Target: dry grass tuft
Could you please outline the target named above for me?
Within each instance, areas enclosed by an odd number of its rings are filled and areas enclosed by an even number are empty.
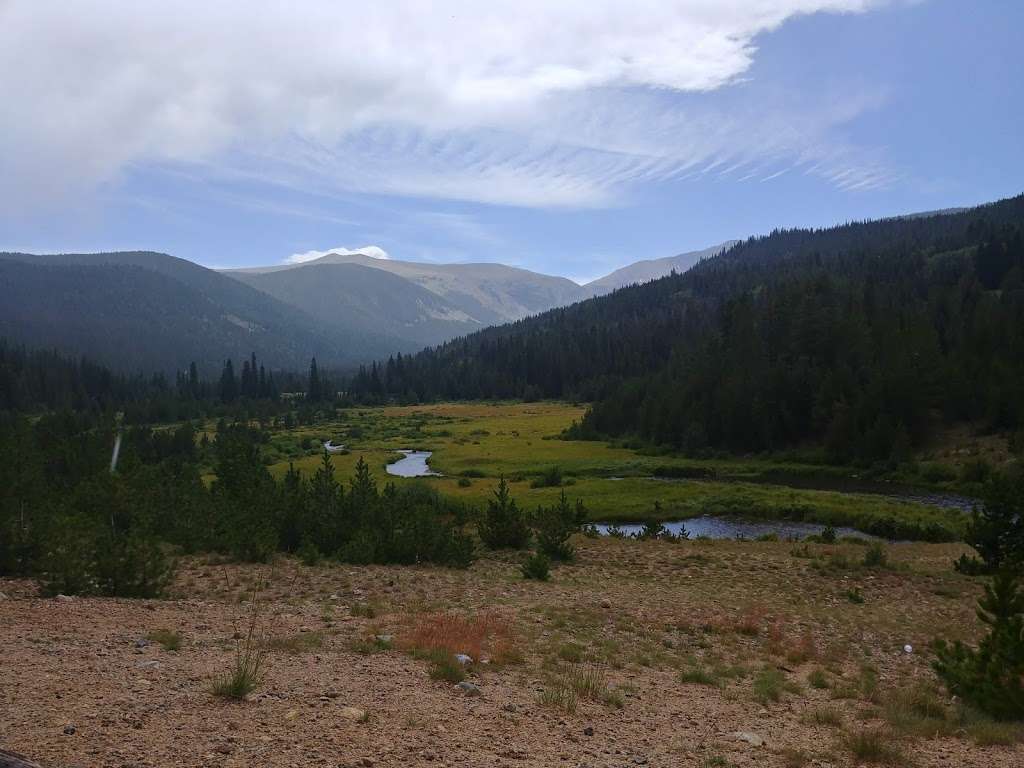
[[[511,623],[508,619],[493,612],[485,612],[469,618],[449,611],[420,615],[400,633],[397,646],[409,652],[428,655],[440,651],[449,655],[466,654],[477,664],[486,658],[493,664],[498,666],[522,662],[523,658]]]

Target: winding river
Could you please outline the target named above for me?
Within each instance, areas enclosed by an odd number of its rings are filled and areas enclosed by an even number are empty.
[[[404,454],[404,458],[387,465],[386,472],[391,475],[407,478],[430,476],[440,476],[440,473],[435,472],[429,468],[428,461],[432,455],[432,451],[401,450],[397,452]]]

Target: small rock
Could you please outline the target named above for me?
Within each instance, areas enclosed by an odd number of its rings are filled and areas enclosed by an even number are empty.
[[[459,689],[468,696],[480,696],[482,693],[481,689],[476,685],[468,681],[464,681],[457,684],[455,687]]]
[[[737,740],[746,742],[756,747],[764,746],[766,742],[762,736],[752,732],[744,732],[735,732],[731,735]]]
[[[283,718],[287,721],[291,721],[296,719],[299,715],[299,711],[296,709],[292,709],[287,711]]]
[[[363,721],[366,717],[366,713],[363,709],[351,706],[346,706],[340,709],[340,715],[346,719],[354,721]]]
[[[76,732],[76,727],[72,724],[67,724],[63,729],[63,733],[66,735],[74,735]]]
[[[363,757],[359,762],[359,766],[363,768],[372,768],[375,764],[373,760],[367,757]]]
[[[4,601],[9,599],[9,598],[5,593],[1,592],[0,593],[0,601]]]
[[[510,702],[503,705],[502,709],[506,712],[514,713],[517,709],[515,704]]]
[[[904,645],[903,650],[905,654],[911,654],[913,653],[913,649],[912,645],[908,644]]]
[[[227,743],[221,743],[214,747],[215,752],[226,755],[233,753],[233,746]]]
[[[155,669],[160,667],[160,662],[156,660],[148,660],[140,662],[135,665],[137,669]]]
[[[76,599],[72,596],[70,596],[63,594],[59,594],[55,596],[56,600],[64,602],[70,602]]]
[[[335,689],[329,689],[325,691],[324,696],[330,699],[334,699],[338,698],[339,694]]]
[[[471,656],[464,654],[460,653],[454,655],[457,662],[464,666],[471,664],[473,660]]]
[[[147,647],[149,645],[149,641],[145,639],[141,638],[136,640],[135,640],[134,644],[135,648],[140,649]]]
[[[605,599],[603,600],[602,600],[600,604],[602,608],[606,609],[611,608],[611,603],[609,600]]]
[[[593,736],[594,734],[594,729],[592,726],[588,726],[583,731],[584,735],[589,736]]]

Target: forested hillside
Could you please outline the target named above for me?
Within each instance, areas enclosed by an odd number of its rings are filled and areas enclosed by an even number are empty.
[[[0,336],[36,348],[54,348],[71,355],[84,354],[117,370],[173,373],[195,361],[204,375],[219,373],[225,359],[248,356],[253,350],[275,368],[304,369],[313,355],[332,365],[351,365],[392,347],[383,336],[363,327],[348,330],[330,329],[319,319],[236,280],[182,259],[153,252],[122,252],[116,253],[40,255],[0,252],[0,283],[3,287],[3,300],[0,304]]]
[[[996,429],[1017,430],[1024,424],[1024,197],[1019,197],[952,214],[854,223],[821,230],[782,230],[746,241],[686,272],[470,336],[360,372],[351,386],[354,394],[367,398],[577,397],[596,401],[577,434],[634,435],[651,441],[689,449],[766,450],[812,441],[823,443],[837,460],[888,458],[921,443],[935,423],[980,418]]]

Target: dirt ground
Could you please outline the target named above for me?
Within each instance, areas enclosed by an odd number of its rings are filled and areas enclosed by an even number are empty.
[[[645,542],[579,538],[577,562],[555,568],[550,583],[523,580],[516,553],[485,557],[466,572],[439,568],[307,566],[283,558],[272,566],[240,566],[193,558],[182,563],[168,600],[42,598],[32,581],[0,581],[0,747],[25,754],[48,768],[59,766],[637,766],[849,766],[870,759],[903,766],[1024,766],[1024,747],[1011,729],[962,721],[940,686],[930,692],[945,712],[917,719],[901,696],[912,690],[932,690],[927,645],[934,636],[972,637],[979,583],[951,571],[956,545],[901,544],[888,546],[886,567],[861,566],[864,546],[751,542]],[[430,663],[418,647],[424,624],[441,611],[484,624],[467,678],[480,694],[429,676]],[[246,595],[262,579],[260,630],[269,649],[263,680],[244,702],[213,696],[212,682],[230,668],[250,610]],[[180,649],[171,651],[149,636],[162,629],[180,636]],[[850,740],[865,736],[880,749],[856,757]],[[590,676],[591,688],[560,699],[581,673]],[[485,627],[499,627],[501,638],[489,637]]]

